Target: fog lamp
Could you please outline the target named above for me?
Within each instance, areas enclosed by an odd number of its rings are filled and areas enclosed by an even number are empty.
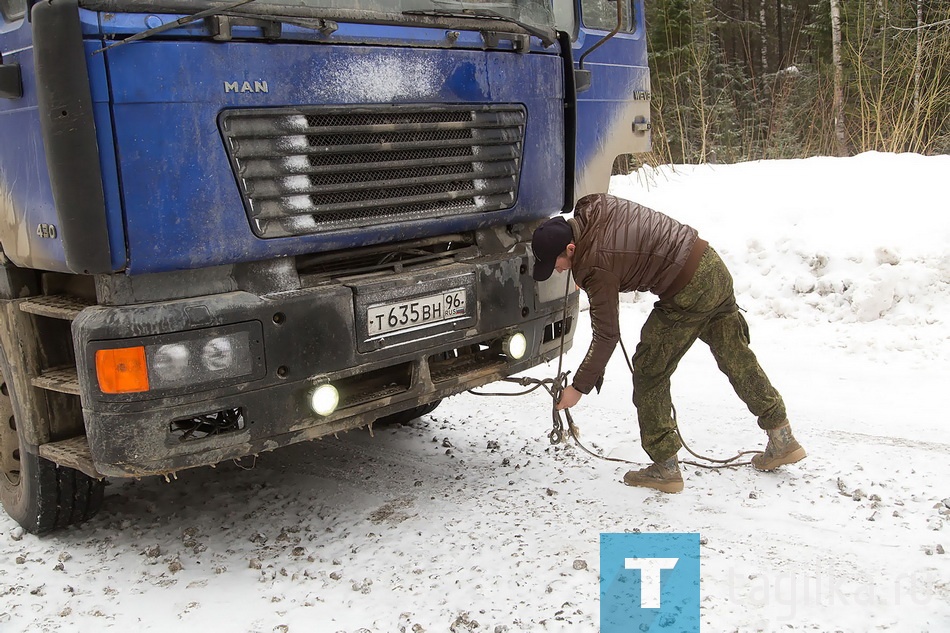
[[[316,414],[323,416],[327,416],[333,413],[339,404],[339,392],[333,385],[329,384],[318,385],[312,392],[310,399],[311,407]]]
[[[504,354],[515,360],[520,360],[525,356],[527,349],[527,341],[525,336],[522,332],[517,332],[505,338],[502,345]]]

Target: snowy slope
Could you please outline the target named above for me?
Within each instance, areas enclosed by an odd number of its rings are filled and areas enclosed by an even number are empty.
[[[796,434],[810,454],[803,462],[775,473],[685,468],[686,490],[677,496],[632,489],[619,484],[625,466],[591,458],[572,446],[549,446],[550,402],[537,393],[517,399],[458,396],[409,426],[348,434],[263,455],[256,461],[182,473],[176,481],[118,482],[108,488],[104,512],[88,525],[37,540],[0,515],[0,631],[180,630],[185,631],[449,632],[596,631],[598,620],[598,537],[601,532],[669,531],[702,533],[703,631],[950,631],[950,420],[950,329],[947,322],[950,303],[950,157],[867,154],[848,159],[827,158],[652,170],[613,179],[611,192],[648,204],[696,227],[723,256],[735,276],[739,303],[747,312],[754,350],[787,403]],[[672,384],[682,432],[696,450],[719,457],[763,446],[764,439],[701,343],[688,353]],[[626,367],[619,351],[613,358],[603,393],[585,397],[574,411],[587,443],[606,454],[642,462]],[[628,295],[621,307],[625,343],[631,350],[653,297]],[[591,333],[584,315],[565,367],[573,370],[586,350]],[[549,377],[557,368],[553,362],[531,373]]]

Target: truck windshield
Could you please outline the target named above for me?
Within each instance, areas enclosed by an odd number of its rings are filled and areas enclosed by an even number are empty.
[[[551,30],[555,24],[553,3],[566,0],[252,0],[244,3],[201,0],[78,0],[81,6],[97,11],[114,12],[156,12],[192,14],[209,10],[230,11],[239,14],[252,14],[304,18],[320,18],[352,22],[415,23],[432,20],[434,16],[442,16],[443,21],[481,13],[482,20],[491,13],[542,30]],[[228,5],[240,5],[233,8]]]
[[[264,4],[280,6],[297,7],[305,6],[314,8],[354,10],[391,15],[417,11],[440,11],[455,12],[488,10],[536,27],[549,28],[554,26],[552,0],[362,0],[258,0],[254,4]]]

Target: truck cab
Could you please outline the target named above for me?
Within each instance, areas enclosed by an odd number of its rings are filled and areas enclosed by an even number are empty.
[[[606,189],[615,156],[649,148],[649,84],[641,3],[621,0],[470,2],[427,0],[376,1],[0,0],[0,492],[5,511],[28,530],[38,533],[90,518],[101,505],[103,478],[160,475],[242,457],[384,420],[408,419],[433,409],[442,399],[545,363],[571,344],[578,310],[577,291],[564,274],[534,283],[530,235],[541,220],[571,209],[578,196]]]

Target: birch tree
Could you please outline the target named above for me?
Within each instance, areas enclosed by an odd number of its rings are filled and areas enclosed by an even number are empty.
[[[832,32],[832,59],[834,70],[834,124],[835,136],[837,140],[839,156],[848,156],[845,122],[843,75],[843,70],[841,54],[841,25],[839,0],[830,0],[830,5]]]

